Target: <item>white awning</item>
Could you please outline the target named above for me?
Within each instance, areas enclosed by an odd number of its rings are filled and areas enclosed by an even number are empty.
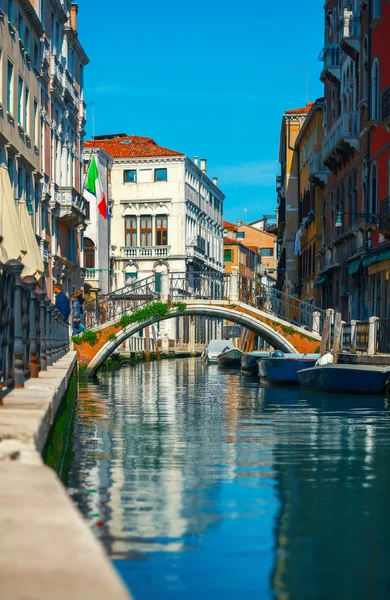
[[[26,201],[19,201],[18,204],[20,222],[24,240],[25,240],[27,251],[26,255],[21,259],[24,266],[22,273],[22,277],[28,276],[32,276],[39,279],[44,272],[44,266],[39,247],[33,230],[30,216],[27,209]]]
[[[0,166],[0,234],[3,240],[0,246],[0,261],[4,263],[9,260],[14,259],[23,261],[23,257],[27,254],[27,247],[22,230],[11,186],[8,170],[5,166]]]

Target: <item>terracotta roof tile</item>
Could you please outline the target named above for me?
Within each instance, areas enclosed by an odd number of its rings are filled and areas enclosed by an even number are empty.
[[[84,144],[84,148],[100,148],[109,154],[114,158],[132,158],[151,157],[184,156],[182,153],[159,146],[152,138],[137,136],[122,136],[114,138],[87,140]]]
[[[227,221],[223,221],[223,225],[224,229],[230,230],[237,231],[237,227],[236,225],[232,223]]]
[[[228,244],[239,244],[240,242],[239,240],[235,240],[231,238],[225,237],[223,238],[224,244],[230,245]]]
[[[288,110],[285,111],[285,114],[308,114],[310,110],[314,103],[315,102],[313,102],[305,104],[307,105],[305,106],[307,107]]]

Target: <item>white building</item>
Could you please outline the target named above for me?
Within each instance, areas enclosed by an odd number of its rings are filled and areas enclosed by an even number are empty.
[[[151,138],[115,134],[117,135],[96,136],[94,140],[85,142],[86,153],[93,148],[99,148],[112,158],[112,163],[110,179],[112,208],[111,229],[112,268],[113,272],[112,290],[121,288],[133,279],[155,276],[157,291],[162,271],[175,273],[208,272],[223,273],[223,227],[222,218],[224,195],[217,186],[217,178],[211,180],[206,173],[206,159],[201,159],[199,168],[197,157],[193,161],[184,154],[158,146]]]

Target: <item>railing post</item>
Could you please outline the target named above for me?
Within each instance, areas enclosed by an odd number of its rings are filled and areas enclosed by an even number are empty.
[[[377,324],[379,320],[379,318],[374,316],[369,318],[369,322],[368,343],[368,348],[367,353],[368,355],[372,355],[376,354],[377,348]]]
[[[53,348],[52,327],[52,314],[54,310],[54,305],[52,305],[50,299],[46,297],[45,301],[46,311],[46,347],[47,365],[52,367],[53,363]]]
[[[14,307],[14,384],[15,388],[20,388],[24,387],[24,369],[23,360],[24,352],[22,326],[23,315],[22,314],[22,285],[20,276],[23,269],[24,268],[21,262],[16,260],[11,260],[7,262],[7,266],[14,277],[15,286]]]
[[[314,311],[316,312],[313,312],[312,326],[312,331],[315,332],[320,333],[320,314],[318,311]]]
[[[53,359],[55,363],[59,358],[60,356],[59,328],[59,320],[60,314],[58,310],[54,308],[53,315],[53,322],[52,320],[54,327],[53,337],[54,345],[54,355]]]
[[[169,276],[168,272],[162,272],[161,275],[161,287],[160,298],[162,302],[168,302],[169,298]]]
[[[40,371],[47,371],[46,345],[46,314],[45,299],[46,293],[42,290],[37,290],[36,295],[38,299],[39,311],[39,319],[40,325],[39,329],[40,337]]]
[[[24,286],[28,289],[29,295],[29,328],[30,350],[30,373],[32,378],[37,378],[40,370],[39,359],[39,342],[38,338],[39,334],[39,326],[37,323],[37,298],[35,292],[36,285],[37,283],[34,277],[29,276],[23,279]]]
[[[239,298],[239,294],[238,273],[238,268],[236,267],[232,267],[232,272],[230,275],[230,280],[229,301],[232,302],[238,302]]]
[[[356,320],[351,320],[351,347],[350,349],[351,353],[357,354],[356,353],[356,330],[357,332]]]

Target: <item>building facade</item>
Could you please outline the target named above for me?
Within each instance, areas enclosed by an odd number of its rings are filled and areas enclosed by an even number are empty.
[[[84,98],[83,69],[89,61],[78,39],[77,24],[77,5],[67,0],[4,0],[0,23],[0,161],[7,165],[15,199],[24,199],[27,205],[45,266],[45,272],[40,283],[50,297],[53,293],[53,282],[60,281],[68,292],[75,291],[82,283],[83,228],[85,215],[81,191],[82,146],[86,116]]]
[[[283,114],[280,135],[279,160],[281,167],[281,171],[277,178],[278,229],[277,236],[278,266],[277,287],[282,291],[289,294],[298,296],[300,289],[300,276],[295,244],[299,226],[299,203],[300,199],[299,188],[299,157],[295,147],[297,138],[309,112],[312,104],[308,104],[303,108],[288,110]]]
[[[317,258],[322,248],[323,228],[323,197],[328,178],[328,170],[322,163],[323,129],[323,98],[313,103],[296,140],[295,149],[298,154],[299,170],[299,209],[298,213],[299,229],[299,238],[295,252],[297,257],[300,279],[299,295],[301,299],[312,304],[319,306],[321,301],[321,289],[318,284],[318,273],[319,267]]]

